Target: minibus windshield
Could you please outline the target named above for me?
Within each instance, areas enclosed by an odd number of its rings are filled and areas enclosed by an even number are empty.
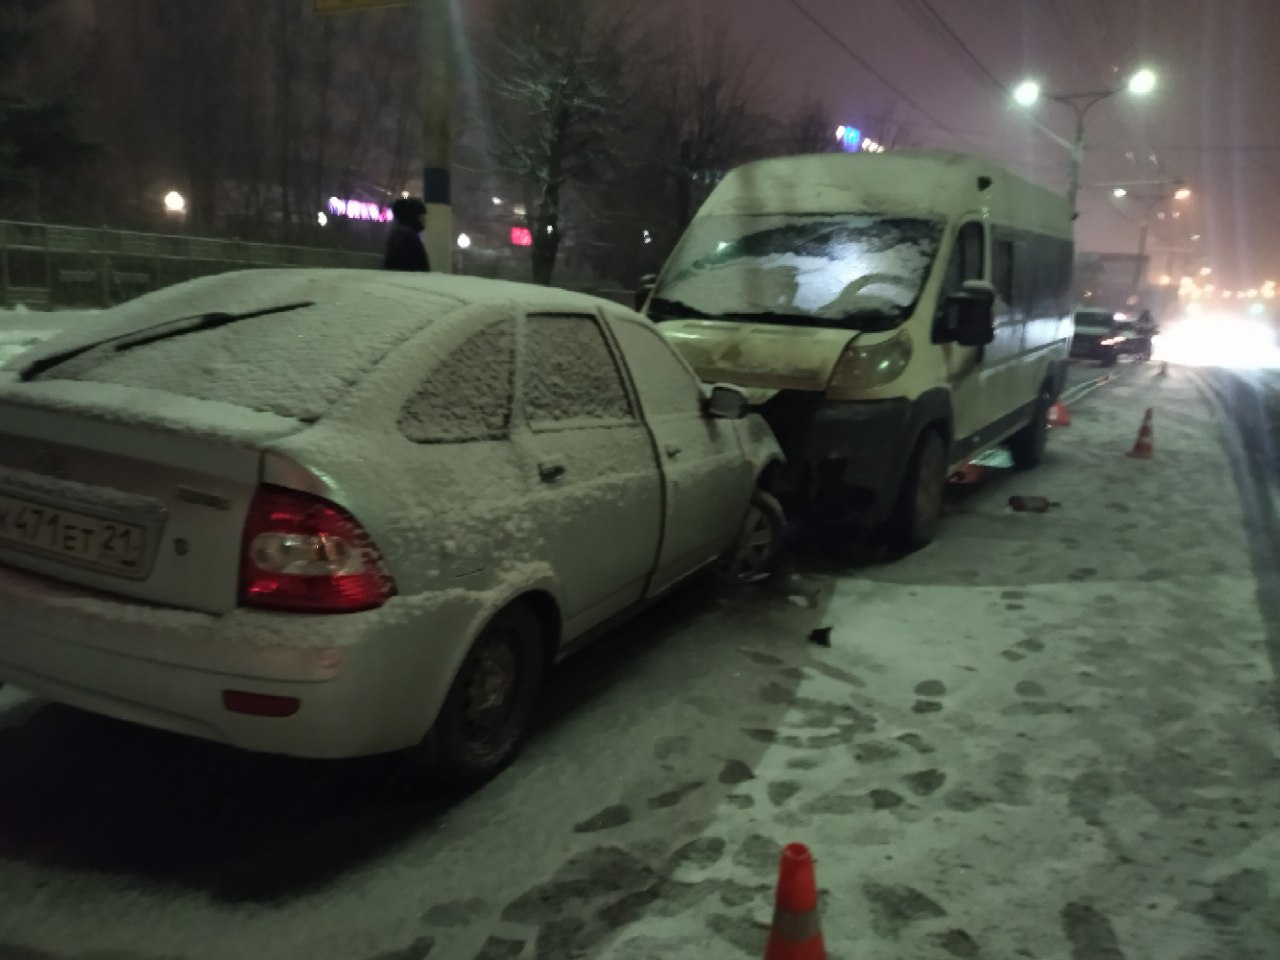
[[[704,217],[694,220],[672,256],[671,263],[650,307],[657,320],[687,315],[729,319],[757,319],[763,322],[802,322],[859,329],[887,329],[897,325],[910,314],[920,296],[943,237],[943,223],[937,220],[858,214],[771,214]]]

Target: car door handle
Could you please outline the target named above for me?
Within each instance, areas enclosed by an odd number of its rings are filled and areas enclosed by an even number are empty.
[[[561,478],[566,473],[566,468],[563,464],[557,463],[543,463],[539,465],[539,475],[542,481],[547,482],[553,482]]]
[[[679,457],[682,451],[681,447],[674,445],[667,445],[665,448],[665,452],[668,457],[672,459],[675,459]]]

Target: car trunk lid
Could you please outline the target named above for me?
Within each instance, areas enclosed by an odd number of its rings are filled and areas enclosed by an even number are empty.
[[[262,474],[264,452],[270,444],[307,426],[301,421],[220,403],[145,389],[71,381],[52,381],[0,386],[0,563],[92,589],[155,604],[219,614],[236,607],[243,522]]]

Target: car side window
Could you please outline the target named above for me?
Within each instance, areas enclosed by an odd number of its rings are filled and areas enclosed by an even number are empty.
[[[472,334],[438,364],[415,394],[402,408],[398,425],[405,437],[416,443],[442,443],[500,439],[506,436],[510,422],[513,394],[515,344],[514,321],[506,319],[485,327]]]
[[[528,316],[524,348],[525,364],[523,399],[525,413],[531,428],[536,431],[562,430],[634,419],[631,403],[623,378],[597,319],[589,315],[535,315]]]
[[[996,238],[992,245],[992,283],[1001,299],[1010,306],[1015,304],[1014,295],[1015,244],[1013,240]]]
[[[649,417],[700,414],[703,395],[701,386],[695,375],[666,341],[652,326],[624,319],[615,319],[611,324],[630,369],[645,415]]]
[[[981,223],[970,222],[962,225],[957,234],[946,273],[944,296],[958,291],[965,281],[984,279],[984,232]]]

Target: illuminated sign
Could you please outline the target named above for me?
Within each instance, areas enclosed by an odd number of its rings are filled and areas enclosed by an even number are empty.
[[[836,132],[836,136],[843,150],[847,152],[856,152],[859,150],[862,138],[862,134],[860,130],[851,126],[841,125]]]
[[[513,245],[521,247],[531,247],[533,243],[532,231],[527,227],[517,226],[513,226],[510,230],[510,240]]]
[[[859,152],[880,153],[885,151],[884,146],[869,138],[864,137],[859,129],[851,126],[841,125],[836,129],[836,138],[844,152]]]
[[[328,203],[328,209],[331,214],[356,220],[379,222],[389,222],[393,220],[393,215],[390,208],[380,206],[376,204],[354,200],[345,200],[335,197],[330,197]]]

